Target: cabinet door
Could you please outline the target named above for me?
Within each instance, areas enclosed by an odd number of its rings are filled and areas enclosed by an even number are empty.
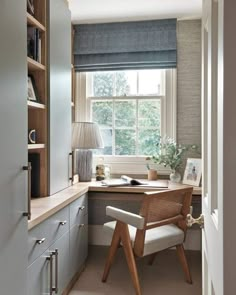
[[[79,223],[74,225],[70,230],[70,264],[69,262],[70,270],[70,278],[72,278],[77,272],[81,270],[81,268],[87,257],[88,251],[88,215],[84,215],[83,217],[82,215]]]
[[[69,154],[71,150],[71,19],[69,10],[64,0],[51,0],[49,3],[49,52],[49,78],[50,118],[50,183],[50,194],[53,194],[69,186],[70,162]]]
[[[49,251],[46,251],[32,264],[28,267],[27,272],[27,295],[43,295],[50,294],[49,286],[50,278],[50,263],[48,259],[49,255],[50,255]]]
[[[12,1],[6,0],[2,0],[0,11],[0,80],[0,275],[0,293],[8,295],[12,294],[25,295],[26,291],[27,248],[27,218],[22,216],[23,212],[27,210],[27,172],[22,170],[22,166],[27,165],[27,70],[26,58],[27,56],[26,9],[26,2],[22,0]]]
[[[56,248],[58,251],[58,270],[55,269],[55,263],[55,259],[54,259],[53,263],[53,267],[55,270],[54,272],[55,276],[57,271],[58,281],[58,294],[62,294],[63,291],[66,287],[69,282],[69,236],[69,232],[67,232],[50,247],[50,251],[53,252]]]

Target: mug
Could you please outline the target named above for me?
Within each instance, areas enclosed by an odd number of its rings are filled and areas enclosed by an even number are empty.
[[[34,129],[30,129],[28,132],[28,143],[31,144],[35,144],[36,142],[36,130]]]

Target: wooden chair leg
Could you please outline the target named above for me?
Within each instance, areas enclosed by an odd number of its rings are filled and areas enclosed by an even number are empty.
[[[102,280],[102,282],[106,282],[107,278],[109,274],[110,269],[115,257],[115,255],[120,244],[120,239],[121,241],[120,234],[120,226],[118,222],[117,222],[113,235],[111,244],[109,250],[105,265]]]
[[[158,252],[151,254],[149,257],[148,263],[149,265],[153,265],[153,263],[156,257],[157,253]]]
[[[179,245],[177,246],[176,247],[177,253],[181,264],[186,277],[187,282],[190,284],[192,284],[192,280],[189,268],[186,257],[185,252],[183,245]]]
[[[136,293],[136,295],[141,295],[141,290],[138,275],[136,264],[135,260],[131,243],[130,238],[129,232],[127,224],[123,224],[122,229],[121,235],[121,239],[123,246],[127,262],[131,276]]]

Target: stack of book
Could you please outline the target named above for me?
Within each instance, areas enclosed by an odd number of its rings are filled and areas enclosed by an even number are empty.
[[[41,38],[39,29],[29,26],[27,28],[27,51],[28,57],[29,57],[40,63],[41,63]]]

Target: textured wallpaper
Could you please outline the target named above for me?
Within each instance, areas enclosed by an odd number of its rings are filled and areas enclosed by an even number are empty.
[[[178,21],[177,26],[177,76],[178,74],[177,83],[177,142],[185,144],[201,144],[201,20],[188,20],[184,21]],[[191,153],[187,156],[192,157]]]

